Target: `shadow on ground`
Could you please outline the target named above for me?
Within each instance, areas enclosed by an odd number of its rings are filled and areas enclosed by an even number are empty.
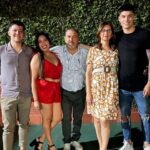
[[[132,131],[132,138],[134,145],[135,150],[143,150],[142,146],[143,136],[142,132],[137,128],[133,128]],[[116,136],[110,138],[109,143],[108,150],[118,150],[122,145],[123,138],[122,133],[122,132],[119,133],[115,135]],[[84,142],[80,143],[83,145],[84,150],[99,150],[98,146],[98,142],[96,141],[91,141],[89,142]],[[0,150],[3,150],[2,143],[2,136],[0,138],[1,138],[0,143]],[[17,131],[16,133],[15,131],[15,141],[18,141]],[[0,128],[0,134],[2,135],[2,128]],[[61,148],[57,149],[60,150],[64,150]],[[73,146],[71,150],[74,150]]]
[[[135,150],[143,150],[142,146],[143,144],[143,135],[141,131],[137,128],[133,128],[132,131],[132,142],[133,140]],[[109,143],[108,150],[117,150],[121,147],[123,143],[122,144],[123,139],[122,132],[119,133],[115,135],[116,136],[110,138]],[[81,143],[83,147],[84,150],[99,150],[98,143],[97,141],[92,141],[88,142],[83,142]],[[72,149],[70,150],[75,150],[72,146]],[[59,149],[57,150],[63,150],[63,148]]]

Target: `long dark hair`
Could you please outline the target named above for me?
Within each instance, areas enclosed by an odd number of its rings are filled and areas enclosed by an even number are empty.
[[[100,36],[99,36],[101,32],[104,27],[104,26],[109,25],[111,27],[112,33],[112,37],[109,42],[110,47],[114,50],[116,48],[115,43],[115,38],[116,40],[115,33],[113,26],[111,22],[104,22],[100,24],[97,32],[98,43],[96,47],[100,49],[102,49],[102,46]]]
[[[42,50],[40,49],[38,40],[40,36],[45,36],[48,41],[51,47],[52,43],[51,40],[48,34],[48,33],[41,31],[43,32],[38,32],[35,37],[35,44],[36,48],[35,48],[37,52],[39,52],[41,56],[42,61],[44,58],[44,54]]]

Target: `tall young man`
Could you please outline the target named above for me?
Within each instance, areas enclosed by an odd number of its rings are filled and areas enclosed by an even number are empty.
[[[12,21],[10,25],[8,30],[8,34],[10,38],[10,42],[7,44],[0,46],[0,64],[1,86],[2,89],[1,94],[1,101],[2,121],[4,126],[3,129],[3,150],[13,150],[13,144],[14,134],[16,122],[16,113],[19,126],[19,132],[18,130],[19,138],[19,142],[20,150],[26,150],[27,140],[28,129],[29,119],[29,115],[31,103],[31,90],[30,69],[30,61],[32,57],[33,53],[30,47],[26,46],[23,41],[24,41],[24,37],[25,27],[23,23],[19,21]]]
[[[130,119],[132,104],[133,99],[134,99],[137,105],[139,114],[140,114],[142,120],[144,131],[144,145],[143,143],[144,150],[150,150],[150,108],[148,102],[148,97],[150,94],[150,70],[148,73],[148,79],[147,77],[144,73],[144,71],[149,64],[149,71],[150,69],[149,61],[150,59],[150,35],[148,31],[140,28],[136,27],[134,22],[135,16],[134,6],[130,4],[125,4],[119,8],[119,15],[118,19],[122,28],[122,31],[118,32],[117,35],[117,43],[119,54],[120,65],[119,67],[120,99],[121,119],[121,123],[123,131],[124,141],[124,145],[119,149],[122,150],[133,150],[133,144],[131,140],[131,123]]]

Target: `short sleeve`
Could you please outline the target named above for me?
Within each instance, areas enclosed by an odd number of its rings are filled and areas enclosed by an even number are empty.
[[[93,47],[91,48],[90,48],[88,53],[87,58],[86,64],[92,64],[94,59],[94,52],[93,54],[94,50],[94,47]]]

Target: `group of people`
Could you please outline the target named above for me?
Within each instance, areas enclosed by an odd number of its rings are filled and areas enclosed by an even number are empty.
[[[120,150],[134,150],[131,138],[131,119],[130,121],[132,103],[135,99],[142,122],[144,139],[143,146],[144,150],[150,150],[150,108],[149,104],[150,88],[150,62],[150,46],[149,42],[150,38],[150,34],[148,30],[143,29],[136,27],[134,22],[135,14],[134,6],[130,4],[124,4],[119,9],[119,15],[118,19],[122,28],[120,32],[115,33],[113,26],[110,22],[105,22],[101,23],[98,29],[97,34],[98,43],[92,47],[85,45],[79,43],[79,32],[74,28],[70,28],[65,31],[65,45],[53,47],[48,34],[44,32],[39,32],[35,38],[35,50],[24,43],[25,25],[21,22],[16,20],[11,23],[8,30],[8,34],[10,38],[10,43],[0,46],[0,54],[1,94],[1,107],[3,127],[3,150],[13,150],[13,141],[17,115],[18,124],[19,144],[20,150],[26,150],[27,140],[28,134],[29,116],[32,99],[35,108],[40,110],[42,118],[43,134],[30,142],[30,147],[34,146],[34,150],[42,150],[45,139],[47,139],[48,145],[48,150],[57,150],[52,138],[52,129],[62,120],[62,127],[64,146],[64,150],[71,150],[71,145],[77,150],[83,150],[83,146],[79,142],[81,134],[80,131],[82,123],[82,119],[86,100],[88,113],[92,115],[100,150],[107,150],[110,133],[110,121],[117,119],[119,107],[121,114],[121,124],[123,131],[124,143]],[[146,71],[148,66],[148,74]]]

